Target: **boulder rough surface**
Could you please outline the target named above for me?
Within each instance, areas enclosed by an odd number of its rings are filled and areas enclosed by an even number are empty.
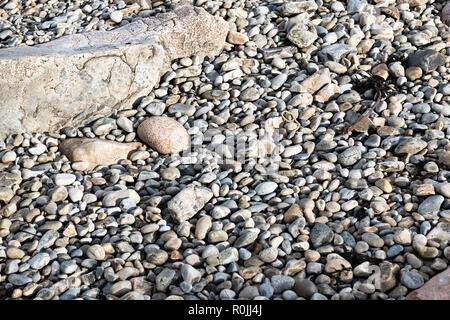
[[[171,60],[196,54],[201,57],[217,55],[222,50],[229,29],[227,24],[222,18],[211,15],[201,8],[187,6],[158,16],[139,20],[111,31],[93,31],[65,36],[47,43],[29,47],[23,46],[0,50],[0,109],[2,116],[0,120],[0,140],[13,133],[26,132],[55,132],[65,126],[78,126],[98,114],[109,115],[115,110],[130,109],[137,100],[148,95],[164,73],[169,70]]]

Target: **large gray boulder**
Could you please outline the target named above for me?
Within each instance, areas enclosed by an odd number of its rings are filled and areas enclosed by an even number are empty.
[[[66,36],[50,42],[30,47],[14,47],[0,50],[0,140],[13,133],[26,132],[54,132],[65,126],[77,126],[98,114],[107,115],[116,110],[129,109],[136,100],[149,94],[162,75],[168,71],[171,60],[195,54],[202,56],[215,56],[223,49],[228,31],[228,25],[222,18],[211,15],[201,8],[188,6],[150,18],[139,20],[111,31],[94,31]]]

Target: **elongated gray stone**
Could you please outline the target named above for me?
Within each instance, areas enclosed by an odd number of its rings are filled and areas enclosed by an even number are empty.
[[[26,132],[55,132],[65,126],[77,126],[97,115],[109,115],[115,110],[130,109],[137,100],[149,94],[160,78],[169,68],[171,60],[195,54],[201,56],[215,56],[223,49],[228,31],[228,25],[222,18],[211,15],[201,8],[188,6],[153,17],[136,21],[111,31],[95,31],[65,36],[53,41],[31,47],[14,47],[0,50],[0,113],[0,140],[13,133]]]

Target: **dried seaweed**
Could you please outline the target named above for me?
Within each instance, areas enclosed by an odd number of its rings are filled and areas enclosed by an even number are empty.
[[[367,131],[370,124],[371,123],[369,117],[370,115],[380,103],[382,98],[386,97],[387,93],[386,92],[392,89],[388,86],[383,78],[377,75],[373,75],[367,79],[363,80],[359,82],[354,86],[357,91],[363,92],[372,88],[376,90],[377,99],[374,105],[359,118],[354,124],[347,127],[343,133],[350,134],[353,130],[358,129],[361,131]]]

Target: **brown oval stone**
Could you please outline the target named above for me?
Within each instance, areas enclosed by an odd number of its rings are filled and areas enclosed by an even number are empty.
[[[158,152],[163,154],[178,153],[189,148],[189,136],[185,128],[175,120],[171,118],[159,116],[154,116],[143,121],[139,126],[137,132],[140,139],[142,140]]]

